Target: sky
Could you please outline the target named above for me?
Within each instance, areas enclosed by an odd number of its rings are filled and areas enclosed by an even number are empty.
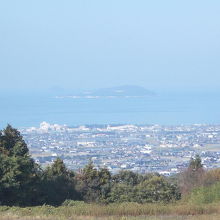
[[[145,0],[113,0],[109,1],[97,0],[66,0],[62,1],[54,0],[39,0],[35,1],[25,0],[9,0],[0,2],[0,89],[11,89],[15,90],[32,89],[38,90],[54,88],[75,89],[87,89],[100,88],[124,85],[135,85],[142,86],[148,89],[156,90],[160,88],[165,89],[197,89],[208,90],[213,88],[220,89],[220,0],[186,0],[182,1],[170,0],[157,0],[153,1]]]

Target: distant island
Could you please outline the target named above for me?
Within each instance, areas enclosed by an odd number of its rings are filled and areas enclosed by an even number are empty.
[[[126,86],[122,86],[114,87],[104,88],[92,90],[88,90],[80,92],[76,92],[68,95],[56,96],[56,98],[101,98],[131,98],[146,97],[155,96],[156,94],[154,92],[139,86],[129,85],[124,85]]]

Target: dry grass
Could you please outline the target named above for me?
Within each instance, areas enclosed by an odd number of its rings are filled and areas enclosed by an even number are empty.
[[[82,204],[71,207],[62,206],[58,207],[47,206],[31,207],[22,208],[16,207],[0,207],[0,220],[62,220],[66,219],[71,220],[145,220],[143,219],[150,220],[220,220],[220,208],[219,204],[205,205],[201,206],[189,204],[171,204],[167,205],[159,204],[148,204],[126,203],[121,204],[102,205],[94,204]]]
[[[32,217],[28,217],[8,216],[4,216],[0,217],[0,220],[218,220],[220,219],[220,215],[215,215],[211,214],[213,215],[206,215],[186,216],[140,216],[136,217],[128,216],[124,216],[118,217],[120,216],[103,217],[99,217],[83,216],[73,216],[69,218],[57,218],[53,216],[54,217],[42,217],[38,216]]]

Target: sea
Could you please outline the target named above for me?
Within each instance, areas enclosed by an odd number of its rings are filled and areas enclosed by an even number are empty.
[[[37,126],[43,121],[50,123],[65,124],[69,126],[88,125],[115,124],[138,124],[142,125],[147,124],[174,125],[199,124],[220,124],[220,92],[178,93],[164,93],[162,92],[152,96],[138,97],[85,97],[81,98],[71,97],[57,97],[54,95],[44,93],[38,94],[20,94],[12,93],[8,94],[4,93],[0,93],[0,130],[8,124],[18,128]]]

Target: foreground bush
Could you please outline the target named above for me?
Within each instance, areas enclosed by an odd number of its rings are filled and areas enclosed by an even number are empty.
[[[195,204],[206,204],[211,203],[220,202],[220,182],[217,182],[217,183],[207,187],[201,187],[194,189],[192,193],[188,196],[188,201]]]
[[[178,200],[182,197],[176,185],[169,183],[164,177],[160,176],[152,176],[147,180],[145,180],[136,185],[132,186],[127,184],[122,184],[118,183],[112,186],[108,199],[109,202],[119,202],[117,203],[126,202],[148,203],[166,203]]]

